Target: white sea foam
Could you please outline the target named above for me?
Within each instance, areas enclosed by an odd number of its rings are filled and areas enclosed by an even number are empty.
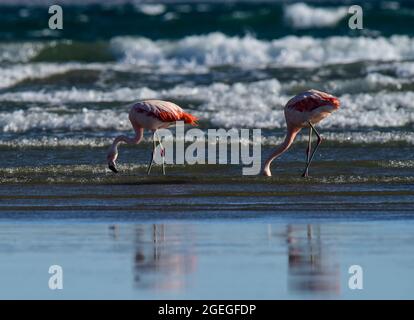
[[[43,130],[59,129],[74,130],[81,130],[111,129],[126,129],[128,125],[125,120],[127,119],[123,113],[116,113],[115,111],[109,110],[98,111],[85,109],[80,112],[73,114],[59,114],[55,113],[28,109],[29,110],[19,110],[8,113],[0,113],[0,127],[3,132],[23,132],[34,129]]]
[[[287,101],[285,96],[280,94],[281,85],[278,80],[272,80],[260,81],[246,84],[242,83],[238,83],[231,85],[217,83],[210,86],[203,86],[192,88],[178,86],[164,93],[168,96],[170,95],[189,99],[200,100],[203,102],[201,109],[213,124],[220,127],[252,127],[256,128],[277,127],[282,127],[283,112],[282,105]],[[204,116],[201,113],[200,117]]]
[[[140,68],[135,65],[122,64],[116,63],[79,63],[75,62],[61,63],[54,63],[37,62],[33,63],[21,63],[0,67],[0,89],[1,89],[13,86],[25,80],[40,79],[44,79],[54,75],[63,74],[67,72],[77,70],[86,71],[90,70],[101,71],[109,71],[126,72],[131,73],[135,72],[140,74],[153,72],[154,70],[150,68]],[[171,72],[171,68],[156,69],[159,74]],[[182,70],[182,73],[186,73],[190,70]],[[180,69],[174,72],[176,73],[180,73]]]
[[[166,8],[165,5],[161,4],[138,4],[134,7],[138,8],[136,9],[147,15],[159,15],[165,12]]]
[[[4,88],[12,86],[24,80],[35,79],[40,79],[48,77],[52,75],[64,73],[69,71],[78,69],[85,70],[103,70],[107,65],[96,63],[92,64],[70,63],[29,63],[27,64],[16,64],[6,67],[0,68],[0,88]]]
[[[396,75],[397,77],[402,78],[413,78],[414,76],[414,62],[410,61],[407,61],[403,62],[399,62],[387,63],[376,65],[372,65],[367,67],[367,71],[370,72],[390,72]]]
[[[6,101],[49,102],[52,106],[63,105],[67,102],[78,102],[78,107],[67,110],[52,110],[33,107],[26,110],[18,110],[0,113],[0,131],[5,132],[23,132],[34,129],[85,130],[131,130],[127,118],[126,102],[151,98],[162,98],[183,101],[187,101],[191,107],[197,100],[199,105],[194,113],[203,120],[210,121],[214,126],[221,127],[280,128],[285,127],[283,107],[291,96],[284,93],[282,86],[276,79],[247,83],[237,83],[230,85],[221,83],[217,83],[207,86],[200,86],[190,87],[181,85],[170,89],[157,91],[146,88],[132,89],[126,88],[109,91],[86,90],[32,91],[21,93],[16,92],[0,94],[0,101]],[[345,94],[339,95],[342,104],[340,110],[319,124],[324,128],[337,128],[346,127],[350,128],[367,127],[397,127],[404,126],[414,123],[414,92],[385,92]],[[81,108],[83,102],[101,102],[104,101],[119,101],[120,107],[100,110]]]
[[[15,148],[57,147],[72,147],[105,148],[109,146],[113,142],[113,138],[107,137],[92,137],[84,136],[80,137],[74,136],[68,136],[64,137],[48,134],[47,136],[33,137],[20,137],[8,139],[0,139],[0,147]],[[377,130],[366,132],[368,131],[330,131],[327,129],[322,132],[323,138],[325,143],[335,143],[335,145],[346,144],[393,144],[402,143],[410,145],[414,145],[414,133],[409,131],[395,131],[385,132]],[[254,143],[260,143],[264,146],[276,146],[282,143],[284,139],[284,135],[280,133],[276,136],[261,137],[261,141],[242,140],[239,142],[243,145],[248,145]],[[305,143],[309,140],[306,132],[298,135],[295,141]],[[409,164],[396,162],[387,166],[408,167]],[[152,144],[151,137],[145,137],[141,143]],[[414,167],[414,161],[409,161],[410,167]],[[178,139],[174,138],[175,142]]]
[[[190,36],[178,41],[163,41],[165,40],[153,41],[145,38],[123,37],[117,37],[111,41],[113,51],[124,63],[147,66],[152,65],[156,65],[162,68],[169,68],[172,70],[177,68],[196,69],[205,68],[210,66],[223,65],[242,65],[246,67],[253,66],[264,65],[270,61],[269,50],[269,42],[258,40],[250,36],[242,37],[228,37],[221,33],[212,33],[212,34],[201,36]]]
[[[321,125],[327,127],[333,126],[344,127],[396,127],[408,125],[414,123],[414,92],[381,92],[373,95],[365,93],[354,95],[345,94],[340,97],[342,104],[342,108],[333,116],[327,119]]]
[[[289,36],[272,40],[264,40],[258,39],[251,35],[241,37],[229,36],[219,32],[203,35],[187,36],[178,40],[152,40],[147,38],[126,36],[113,38],[109,43],[110,49],[118,61],[118,65],[124,64],[129,66],[144,67],[150,67],[162,71],[202,71],[207,72],[211,66],[232,65],[247,68],[252,67],[256,68],[269,66],[314,66],[370,60],[387,61],[398,61],[414,59],[414,38],[402,35],[396,35],[389,37],[356,37],[338,36],[323,38]],[[45,44],[28,42],[19,44],[5,43],[0,45],[0,62],[28,62],[37,56]]]
[[[12,139],[0,140],[0,147],[16,148],[25,147],[80,147],[84,146],[91,147],[105,147],[111,144],[112,140],[108,138],[89,138],[85,137],[79,138],[64,138],[49,136],[45,136],[38,138],[18,138]]]
[[[385,132],[377,130],[366,132],[368,131],[348,131],[342,132],[334,131],[336,132],[324,131],[323,136],[325,142],[332,142],[344,144],[344,143],[355,144],[373,143],[377,144],[400,143],[406,143],[414,146],[414,132],[406,131],[397,131]],[[270,137],[262,137],[262,144],[267,145],[278,145],[283,142],[284,136],[275,137],[274,136]],[[308,138],[307,134],[302,134],[297,137],[297,141],[307,142]]]
[[[284,11],[284,17],[287,23],[295,28],[301,29],[305,28],[316,27],[318,28],[335,26],[347,15],[348,11],[347,7],[325,8],[318,8],[310,6],[305,3],[297,3],[285,6]]]
[[[403,85],[412,83],[412,81],[407,79],[401,79],[394,77],[385,75],[375,72],[367,74],[365,77],[351,79],[337,80],[338,79],[325,81],[323,85],[325,90],[337,94],[335,95],[348,94],[366,93],[370,92],[374,93],[382,90],[397,91],[402,89]],[[318,87],[321,83],[317,81],[293,81],[289,83],[286,83],[283,87],[291,92],[297,92],[305,90],[310,87]]]
[[[306,36],[302,37],[290,36],[270,41],[260,40],[248,35],[241,37],[231,37],[218,32],[206,35],[188,36],[178,41],[162,40],[154,41],[146,38],[128,37],[117,37],[111,40],[111,49],[121,62],[134,65],[145,66],[155,66],[172,70],[179,70],[183,68],[194,69],[222,65],[234,65],[243,67],[286,66],[318,66],[328,64],[346,63],[369,60],[388,61],[397,61],[407,59],[414,59],[414,38],[406,36],[376,37],[378,38],[337,36],[320,39]]]
[[[12,92],[0,94],[0,101],[27,102],[45,102],[57,104],[68,102],[111,102],[116,101],[125,102],[150,98],[157,98],[157,92],[144,87],[144,88],[133,89],[129,88],[116,89],[111,91],[102,91],[90,89],[78,89],[74,88],[67,90],[45,91],[47,90],[34,91]]]
[[[231,127],[235,126],[261,128],[286,127],[283,112],[283,107],[290,97],[280,93],[278,83],[273,81],[263,81],[250,84],[237,84],[230,86],[215,87],[208,91],[208,101],[203,105],[203,110],[209,110],[209,119],[217,126]],[[396,127],[408,125],[414,123],[414,92],[381,92],[374,94],[365,93],[355,94],[347,94],[339,96],[342,104],[341,108],[332,116],[323,121],[320,125],[325,128],[340,127],[356,128],[361,127]]]
[[[28,61],[36,56],[42,49],[44,45],[40,43],[30,42],[25,43],[0,43],[0,62],[10,62],[14,63],[19,62],[24,62]]]

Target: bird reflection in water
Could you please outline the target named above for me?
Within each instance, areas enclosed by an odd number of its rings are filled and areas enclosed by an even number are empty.
[[[152,225],[140,225],[136,227],[135,232],[134,278],[135,286],[138,288],[152,289],[166,291],[179,291],[190,285],[191,278],[188,276],[195,271],[197,266],[197,258],[194,252],[194,239],[185,239],[180,235],[187,234],[194,234],[189,230],[182,230],[190,228],[190,226],[182,225],[168,225],[168,230],[164,224],[156,224]]]
[[[302,293],[316,293],[336,295],[340,293],[340,277],[339,266],[335,262],[333,253],[328,249],[321,238],[320,225],[313,226],[311,225],[303,226],[305,225],[287,225],[287,234],[289,279],[289,289],[295,292]]]

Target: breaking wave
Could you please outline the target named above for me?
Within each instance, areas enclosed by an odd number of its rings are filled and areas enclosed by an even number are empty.
[[[78,135],[71,133],[64,136],[58,135],[43,135],[36,137],[18,137],[10,139],[0,139],[0,148],[28,148],[49,147],[53,148],[80,147],[97,148],[108,147],[113,141],[113,137],[92,136],[94,134],[86,134]],[[398,146],[405,145],[410,147],[414,145],[414,133],[411,131],[385,132],[375,130],[370,132],[362,131],[341,132],[339,131],[323,131],[324,145],[337,146],[335,147],[354,145],[381,145]],[[276,146],[282,143],[284,139],[284,132],[269,132],[266,136],[263,133],[260,141],[243,139],[239,142],[243,145],[255,144],[260,143],[264,146]],[[308,138],[306,134],[297,136],[296,141],[306,143]],[[142,143],[152,144],[151,136],[143,138]],[[400,164],[396,163],[395,166],[404,167],[408,167],[408,164]],[[173,137],[175,142],[182,138]],[[414,167],[412,160],[411,163],[410,167]],[[130,127],[126,128],[131,131]]]
[[[297,3],[290,5],[286,6],[284,12],[284,17],[287,23],[294,27],[299,29],[315,27],[318,28],[335,26],[337,24],[347,15],[348,11],[348,7],[322,8],[318,8],[310,6],[305,3]]]
[[[153,41],[145,38],[127,37],[116,37],[111,42],[111,47],[115,55],[123,62],[132,64],[145,65],[171,66],[193,68],[199,66],[238,65],[243,67],[272,65],[277,66],[315,66],[319,65],[371,60],[398,60],[414,58],[414,39],[407,36],[377,37],[379,38],[337,36],[320,39],[306,36],[302,37],[290,36],[269,41],[257,39],[249,35],[242,37],[233,37],[218,32],[199,36],[188,36],[178,41],[162,40]]]
[[[275,128],[285,128],[283,107],[290,97],[283,89],[283,85],[276,79],[245,83],[230,84],[216,83],[206,86],[176,86],[170,89],[154,90],[145,87],[136,89],[126,88],[103,91],[91,89],[77,89],[65,90],[12,92],[0,94],[0,101],[10,101],[51,104],[49,108],[36,106],[10,111],[0,112],[0,131],[5,132],[25,132],[31,130],[125,130],[130,128],[127,116],[127,103],[132,101],[153,98],[161,98],[179,101],[184,108],[193,112],[204,122],[218,127]],[[369,93],[340,94],[341,109],[319,125],[324,128],[397,127],[411,126],[414,122],[414,91],[392,92],[381,91],[374,95]],[[111,109],[105,108],[84,107],[81,103],[93,103],[116,102],[120,105]],[[60,107],[75,102],[77,106]]]

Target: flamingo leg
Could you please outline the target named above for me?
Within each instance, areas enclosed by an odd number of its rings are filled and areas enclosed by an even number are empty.
[[[157,137],[158,142],[161,148],[162,165],[163,176],[164,174],[165,176],[165,149],[162,144],[161,140],[155,130],[155,133]]]
[[[322,139],[319,133],[311,123],[309,122],[310,127],[315,133],[317,137],[317,142],[315,147],[306,166],[305,171],[304,171],[303,175],[304,177],[308,169],[317,149],[321,143],[322,141]]]
[[[147,175],[149,175],[153,164],[154,159],[154,155],[156,147],[155,136],[155,131],[153,134],[153,148],[151,158],[147,171]]]
[[[311,154],[311,148],[312,130],[313,130],[312,127],[309,127],[309,136],[308,145],[306,151],[306,165],[308,164]],[[302,176],[305,177],[309,176],[308,175],[308,169],[305,169],[305,171]]]

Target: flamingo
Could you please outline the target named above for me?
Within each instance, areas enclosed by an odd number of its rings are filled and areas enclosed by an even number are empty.
[[[159,100],[146,100],[144,101],[136,102],[131,105],[130,104],[129,119],[135,132],[135,137],[131,138],[124,135],[117,136],[109,149],[107,156],[108,165],[109,169],[116,173],[118,172],[115,162],[118,156],[118,146],[121,142],[128,144],[139,144],[143,137],[144,128],[153,132],[153,147],[151,159],[147,170],[147,174],[150,173],[154,159],[154,152],[157,147],[155,139],[156,136],[161,149],[163,175],[165,172],[165,167],[164,163],[165,155],[165,150],[156,132],[159,129],[166,128],[172,125],[177,121],[183,121],[188,124],[197,125],[198,118],[190,114],[183,111],[182,108],[172,102]]]
[[[281,145],[275,149],[265,162],[263,170],[263,175],[267,176],[271,176],[270,166],[273,160],[274,160],[288,150],[295,138],[302,128],[309,127],[309,138],[306,153],[307,157],[305,170],[302,175],[304,177],[308,177],[309,167],[317,149],[321,143],[322,139],[319,133],[314,126],[333,112],[339,109],[340,105],[339,99],[327,93],[312,89],[305,92],[298,94],[288,101],[284,109],[285,118],[287,126],[287,133],[285,138]],[[311,146],[312,132],[315,132],[317,138],[317,142],[315,147],[311,154]]]

